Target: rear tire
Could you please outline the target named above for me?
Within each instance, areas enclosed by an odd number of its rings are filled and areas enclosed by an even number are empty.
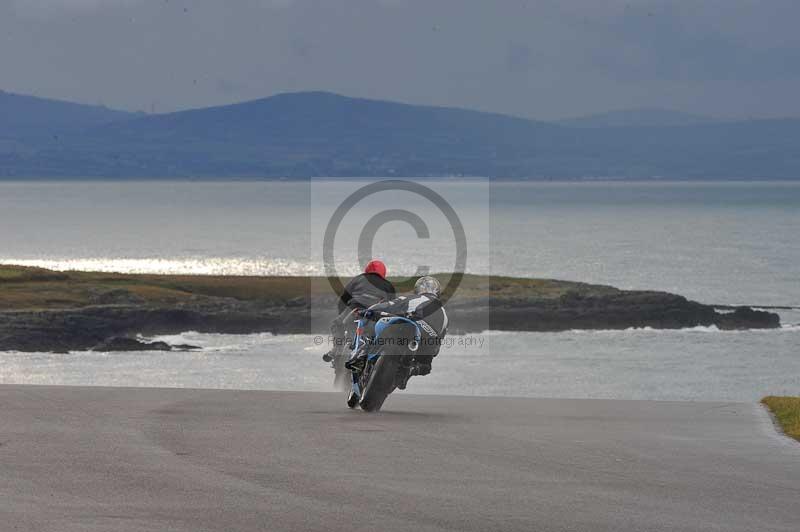
[[[400,361],[401,357],[384,353],[376,363],[372,370],[369,380],[363,392],[361,400],[359,404],[364,411],[371,412],[375,412],[379,411],[388,396],[395,388],[396,377],[399,369]]]

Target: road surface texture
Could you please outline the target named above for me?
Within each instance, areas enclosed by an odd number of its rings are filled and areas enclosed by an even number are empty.
[[[392,395],[379,415],[347,410],[340,394],[188,390],[0,386],[0,530],[5,531],[157,531],[504,531],[792,531],[800,531],[800,445],[774,432],[767,415],[755,404],[443,397]]]

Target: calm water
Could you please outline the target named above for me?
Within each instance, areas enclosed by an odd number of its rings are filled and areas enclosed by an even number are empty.
[[[429,377],[411,379],[409,393],[468,395],[498,395],[543,397],[754,401],[768,394],[800,395],[800,326],[777,331],[723,332],[702,329],[677,331],[614,331],[558,333],[492,333],[450,338],[456,343],[442,350]],[[332,370],[319,359],[326,347],[315,345],[314,337],[306,335],[215,335],[189,333],[157,339],[203,346],[203,351],[178,353],[75,353],[67,355],[9,353],[1,355],[0,382],[43,384],[331,391]]]
[[[440,183],[428,184],[445,197],[462,219],[468,242],[467,272],[503,275],[541,276],[677,292],[704,302],[800,306],[800,183],[586,183],[536,184]],[[0,183],[0,261],[58,268],[118,271],[301,275],[322,273],[322,236],[331,214],[344,198],[366,183],[181,183],[94,183]],[[800,326],[800,312],[786,311],[781,314],[786,327],[779,331],[722,332],[710,330],[668,331],[574,332],[551,334],[486,334],[483,346],[452,346],[434,376],[413,383],[414,392],[427,393],[680,399],[755,399],[766,393],[800,393]],[[328,389],[328,376],[311,337],[189,335],[185,340],[206,346],[200,353],[112,355],[79,352],[69,355],[0,354],[0,382],[295,389]],[[346,216],[335,242],[337,270],[344,276],[356,271],[356,242],[365,223],[382,209],[403,208],[415,213],[428,224],[428,238],[420,239],[406,223],[392,222],[378,229],[373,254],[385,257],[393,271],[410,275],[422,264],[434,270],[452,270],[455,251],[450,224],[428,201],[403,192],[377,194]]]

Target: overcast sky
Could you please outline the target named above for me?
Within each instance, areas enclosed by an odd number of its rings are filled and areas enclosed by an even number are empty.
[[[285,91],[328,90],[346,95],[472,108],[546,119],[631,107],[660,107],[726,117],[800,116],[800,0],[678,0],[670,2],[643,0],[161,0],[0,0],[0,89],[126,109],[161,112],[254,99]]]

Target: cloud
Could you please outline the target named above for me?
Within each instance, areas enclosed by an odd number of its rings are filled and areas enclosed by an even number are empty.
[[[142,0],[13,0],[14,9],[18,14],[39,16],[79,11],[80,12],[92,11],[105,8],[114,7],[123,7],[140,2]]]
[[[799,114],[796,93],[800,88],[800,33],[795,30],[800,8],[798,0],[707,0],[701,3],[663,0],[284,0],[0,0],[0,85],[7,89],[93,103],[101,99],[110,105],[133,109],[149,108],[156,100],[161,110],[182,109],[257,98],[291,90],[325,89],[355,96],[468,107],[540,118],[552,118],[626,107],[674,107],[701,114],[748,115]]]
[[[154,4],[175,5],[190,9],[196,5],[190,0],[152,0],[148,1],[142,0],[11,0],[12,7],[17,14],[35,16],[53,16],[76,13],[88,13],[117,8],[126,8],[139,4],[152,8]],[[255,6],[279,9],[291,8],[298,4],[298,0],[234,0],[240,3],[238,7]],[[394,4],[403,0],[375,0],[380,3]],[[231,1],[230,9],[235,10],[237,6]]]

